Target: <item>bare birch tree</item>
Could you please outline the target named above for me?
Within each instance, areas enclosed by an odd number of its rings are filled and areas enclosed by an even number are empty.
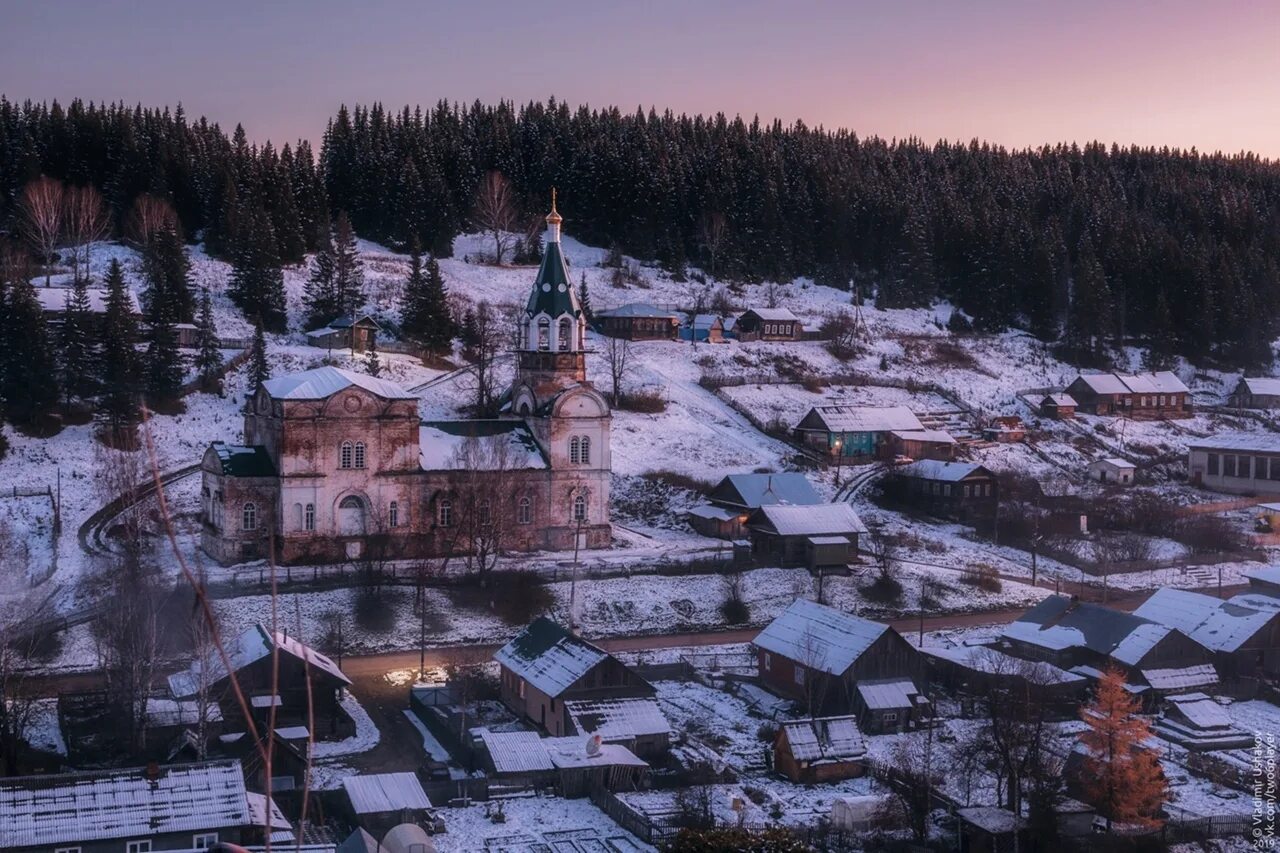
[[[20,228],[25,237],[40,255],[45,268],[45,287],[50,285],[52,260],[63,233],[66,210],[66,194],[63,184],[46,176],[42,176],[26,185],[18,202]]]
[[[135,199],[127,220],[125,232],[128,239],[136,246],[143,246],[160,230],[171,229],[178,234],[179,226],[176,212],[168,200],[149,194],[144,194]]]
[[[630,356],[630,342],[626,338],[606,337],[605,352],[611,382],[610,402],[613,407],[617,408],[623,396],[623,382],[632,368]]]
[[[513,234],[520,226],[513,188],[508,180],[500,171],[490,171],[484,176],[477,190],[473,206],[473,223],[492,238],[494,246],[493,263],[501,266],[506,253],[517,237]]]
[[[494,416],[497,412],[498,392],[497,362],[502,349],[509,339],[504,331],[504,325],[498,312],[486,301],[481,301],[475,308],[475,337],[465,353],[472,363],[471,377],[472,387],[472,408],[476,417],[485,418]]]
[[[66,234],[72,249],[73,278],[80,282],[82,253],[85,279],[91,278],[90,261],[92,244],[103,239],[109,233],[109,219],[101,194],[93,186],[71,187],[66,190]]]
[[[449,462],[450,491],[454,498],[458,530],[455,548],[461,551],[468,572],[476,572],[483,583],[507,545],[514,520],[514,507],[508,473],[514,469],[515,455],[508,433],[502,433],[492,436],[476,436],[465,438],[454,451]]]

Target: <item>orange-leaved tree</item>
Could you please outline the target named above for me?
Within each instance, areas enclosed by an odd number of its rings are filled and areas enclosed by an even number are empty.
[[[1086,798],[1107,817],[1109,829],[1112,821],[1148,826],[1159,825],[1159,810],[1167,795],[1167,782],[1160,765],[1157,750],[1144,744],[1152,737],[1148,720],[1139,714],[1140,700],[1126,689],[1125,678],[1121,670],[1111,667],[1104,672],[1097,686],[1093,702],[1081,709],[1081,717],[1089,728],[1081,736],[1085,757],[1081,779]]]

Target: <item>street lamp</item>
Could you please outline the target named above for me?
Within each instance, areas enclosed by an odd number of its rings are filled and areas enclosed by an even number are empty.
[[[843,437],[838,437],[834,439],[833,448],[836,458],[836,465],[834,486],[838,489],[840,485],[840,472],[842,461],[842,453]]]

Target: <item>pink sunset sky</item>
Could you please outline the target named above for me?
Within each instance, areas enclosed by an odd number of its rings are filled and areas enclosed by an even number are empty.
[[[524,102],[553,95],[572,104],[668,107],[678,112],[726,113],[849,128],[863,135],[986,140],[1012,147],[1087,140],[1229,151],[1249,150],[1280,158],[1280,6],[1273,2],[1054,3],[959,0],[952,2],[640,2],[346,2],[120,2],[113,0],[5,2],[0,43],[0,90],[12,100],[88,99],[184,107],[229,127],[240,121],[254,140],[320,139],[325,122],[341,103],[432,104],[439,99]]]

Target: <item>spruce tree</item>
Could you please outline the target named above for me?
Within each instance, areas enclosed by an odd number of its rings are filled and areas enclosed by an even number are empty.
[[[365,372],[371,376],[378,377],[382,374],[382,367],[376,346],[376,337],[371,340],[365,354]]]
[[[586,276],[584,271],[581,276],[577,294],[580,307],[582,312],[588,323],[592,322],[593,318],[593,311],[589,294]]]
[[[98,416],[108,442],[117,447],[131,448],[136,440],[135,429],[138,421],[139,363],[137,351],[138,331],[133,302],[124,280],[123,272],[118,260],[113,259],[105,280],[107,295],[102,327],[102,344],[99,362],[100,371],[99,380],[102,392]]]
[[[174,228],[163,228],[153,233],[144,247],[142,255],[142,268],[146,286],[141,295],[145,317],[149,323],[155,324],[167,321],[171,323],[187,323],[192,321],[194,314],[194,301],[190,283],[190,264],[185,247]]]
[[[172,323],[166,320],[151,324],[150,337],[144,358],[146,396],[151,407],[163,410],[178,401],[183,381],[183,359],[178,346],[177,332]]]
[[[1168,303],[1164,293],[1159,292],[1153,311],[1149,319],[1150,327],[1147,350],[1144,356],[1144,369],[1151,371],[1167,370],[1172,366],[1176,349],[1175,330]]]
[[[334,229],[334,293],[340,313],[356,319],[356,313],[363,305],[365,301],[363,267],[359,258],[355,234],[350,221],[345,212],[339,212]]]
[[[210,295],[207,287],[202,294],[200,309],[196,322],[196,353],[194,364],[200,379],[202,390],[208,393],[221,393],[221,372],[224,365],[214,322]]]
[[[416,239],[411,243],[410,272],[404,286],[402,309],[402,328],[406,337],[434,354],[449,351],[455,332],[454,323],[449,311],[447,292],[438,264],[434,257],[428,258],[424,267],[421,248]]]
[[[92,396],[97,390],[95,355],[96,346],[87,277],[81,277],[67,294],[60,336],[62,379],[64,391],[68,400],[73,398],[86,399]]]
[[[43,312],[30,280],[18,280],[10,283],[7,296],[7,344],[12,354],[4,374],[3,393],[7,415],[11,422],[24,426],[35,426],[55,409],[61,399],[58,364]]]
[[[333,244],[330,236],[326,233],[321,244],[311,261],[311,273],[305,286],[303,299],[306,312],[306,330],[320,328],[337,318],[341,312],[335,287],[335,261]]]
[[[230,296],[246,317],[262,324],[265,329],[281,334],[286,330],[287,320],[283,279],[274,232],[261,206],[249,205],[242,209],[234,242]]]
[[[264,330],[261,323],[256,323],[250,349],[249,366],[249,376],[251,388],[250,394],[256,393],[256,390],[260,384],[271,378],[270,369],[267,358]]]

